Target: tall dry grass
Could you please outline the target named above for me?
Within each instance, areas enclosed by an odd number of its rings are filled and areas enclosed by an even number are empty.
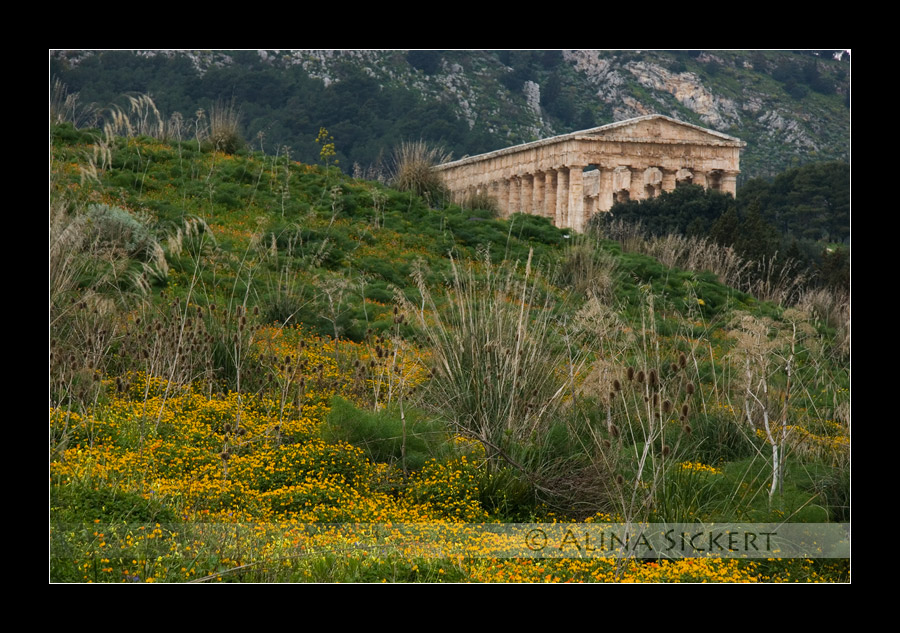
[[[411,192],[423,197],[431,204],[440,204],[448,195],[448,191],[440,174],[434,170],[434,166],[447,162],[451,155],[439,147],[433,146],[422,140],[404,142],[393,151],[391,171],[391,184],[398,190]]]
[[[579,424],[575,413],[578,390],[589,352],[574,327],[557,311],[559,296],[547,291],[549,285],[531,261],[494,265],[485,253],[476,262],[453,262],[453,272],[443,293],[436,293],[424,283],[424,271],[416,272],[422,304],[404,305],[403,313],[416,323],[425,336],[430,351],[432,378],[422,393],[423,406],[448,424],[451,431],[479,442],[485,448],[487,477],[514,477],[515,481],[526,482],[538,499],[552,507],[586,516],[610,505],[608,483],[614,480],[598,460],[591,460],[578,440]]]
[[[57,78],[52,84],[50,93],[49,114],[51,124],[71,123],[76,128],[92,127],[96,125],[99,119],[99,110],[94,104],[82,104],[78,92],[70,93],[67,86]]]
[[[566,246],[561,261],[558,277],[559,282],[565,287],[571,288],[577,293],[599,298],[605,302],[612,301],[618,274],[618,264],[616,259],[612,254],[597,247],[595,243],[588,238],[576,236],[572,243]]]
[[[235,105],[233,100],[227,103],[219,100],[211,108],[209,114],[209,136],[210,140],[218,150],[231,154],[241,148],[244,143],[240,133],[240,111]]]
[[[812,309],[827,324],[838,331],[838,346],[849,351],[849,296],[833,289],[809,287],[810,279],[799,268],[798,263],[778,256],[752,261],[744,259],[730,246],[723,246],[707,238],[672,235],[657,237],[647,235],[639,224],[624,223],[620,220],[611,224],[604,236],[619,242],[625,252],[636,252],[652,256],[665,265],[695,271],[709,271],[716,275],[720,282],[753,295],[759,300],[777,303],[786,307],[793,306]]]
[[[123,108],[117,105],[113,105],[108,109],[104,129],[108,136],[123,136],[127,137],[146,136],[161,140],[168,139],[168,129],[167,122],[156,106],[152,98],[144,94],[136,94],[134,95],[125,95],[127,106]]]
[[[721,283],[738,287],[747,284],[747,275],[753,264],[740,257],[732,247],[722,246],[706,238],[692,237],[671,234],[659,237],[648,235],[640,224],[626,223],[620,219],[611,223],[605,235],[610,239],[618,241],[626,252],[635,252],[652,256],[668,267],[674,267],[695,271],[709,271],[716,275]]]

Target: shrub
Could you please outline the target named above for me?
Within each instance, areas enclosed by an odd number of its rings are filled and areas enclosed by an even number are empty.
[[[515,468],[536,498],[565,512],[588,514],[595,513],[607,494],[598,478],[606,474],[584,454],[584,441],[574,429],[571,405],[587,351],[572,338],[571,331],[556,319],[559,297],[544,291],[545,280],[531,268],[531,256],[524,267],[508,264],[494,266],[485,252],[480,261],[467,266],[456,266],[440,311],[436,308],[435,299],[419,271],[417,277],[428,315],[418,310],[419,326],[432,345],[433,378],[426,389],[425,402],[447,421],[453,431],[483,444],[489,475],[507,468]],[[523,491],[515,489],[513,497],[523,499]]]
[[[94,204],[89,207],[86,216],[86,220],[92,228],[92,232],[96,239],[111,248],[119,247],[124,248],[128,255],[146,261],[151,261],[158,256],[160,248],[155,238],[146,226],[126,210],[102,204]]]
[[[443,310],[438,311],[431,291],[424,283],[421,271],[417,271],[418,288],[432,312],[427,318],[420,312],[420,325],[433,345],[434,378],[430,386],[431,400],[457,431],[482,443],[490,460],[499,466],[510,460],[513,445],[526,442],[534,435],[544,435],[569,390],[569,350],[559,344],[548,295],[541,302],[540,277],[532,270],[530,258],[523,270],[512,265],[494,266],[483,253],[483,260],[476,265],[455,266]]]
[[[54,520],[61,524],[92,524],[97,520],[107,523],[119,523],[123,522],[138,523],[173,523],[178,519],[173,510],[154,498],[147,499],[136,493],[102,484],[77,480],[63,485],[52,485],[50,489],[51,508],[54,512]]]
[[[388,409],[373,412],[360,410],[342,398],[336,397],[331,401],[331,410],[321,430],[323,438],[329,442],[347,442],[364,450],[368,458],[374,462],[399,463],[402,459],[404,438],[403,423],[398,412]],[[446,433],[435,422],[420,418],[406,410],[407,423],[405,452],[407,467],[414,470],[421,468],[428,458],[438,456],[449,449]]]
[[[565,248],[560,273],[560,282],[581,294],[588,294],[607,300],[612,298],[617,277],[617,260],[607,251],[599,249],[596,245],[585,240],[581,240]]]
[[[759,439],[749,433],[739,417],[728,413],[699,413],[691,419],[692,433],[686,439],[685,456],[709,464],[750,457],[758,453],[762,447]]]
[[[440,148],[427,145],[425,141],[420,140],[412,142],[403,142],[393,153],[392,185],[397,189],[414,193],[426,199],[431,205],[440,204],[448,197],[448,191],[440,174],[434,170],[435,166],[449,160],[450,156]]]
[[[489,211],[492,216],[497,216],[499,212],[499,206],[497,200],[491,195],[485,192],[472,193],[465,197],[461,204],[462,208],[472,210],[484,210]]]
[[[210,140],[216,149],[231,155],[244,146],[244,141],[239,132],[240,111],[235,106],[233,101],[228,104],[219,101],[210,108],[209,118],[210,132]]]

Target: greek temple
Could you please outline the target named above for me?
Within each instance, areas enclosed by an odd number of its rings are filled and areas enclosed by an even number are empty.
[[[660,115],[649,115],[523,144],[443,164],[437,167],[456,202],[476,194],[487,194],[495,198],[502,218],[518,212],[548,217],[557,226],[582,231],[593,214],[610,209],[614,202],[652,198],[683,184],[695,184],[735,195],[741,149],[747,144],[734,137]]]

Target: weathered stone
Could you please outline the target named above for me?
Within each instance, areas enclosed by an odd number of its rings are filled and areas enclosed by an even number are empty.
[[[660,115],[650,115],[541,140],[451,162],[437,167],[453,195],[462,198],[467,191],[486,191],[494,194],[502,217],[518,212],[531,213],[551,218],[557,226],[583,230],[591,214],[609,210],[614,201],[647,199],[672,190],[679,184],[696,184],[735,195],[741,148],[746,144],[736,138]]]

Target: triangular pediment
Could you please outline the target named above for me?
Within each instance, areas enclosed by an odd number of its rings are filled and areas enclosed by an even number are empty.
[[[619,140],[628,140],[648,142],[658,141],[671,142],[706,143],[740,142],[738,139],[715,131],[679,121],[660,115],[649,115],[583,131],[576,135]]]

